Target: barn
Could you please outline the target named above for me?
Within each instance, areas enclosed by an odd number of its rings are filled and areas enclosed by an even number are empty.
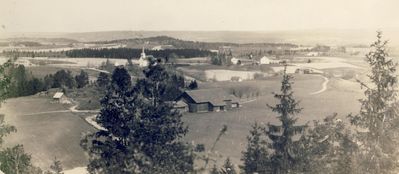
[[[226,111],[231,109],[240,107],[239,100],[234,96],[229,94],[220,88],[214,88],[212,89],[205,89],[185,91],[181,96],[176,99],[176,103],[180,103],[179,106],[182,106],[182,103],[185,103],[187,107],[186,109],[179,107],[179,110],[185,110],[189,112],[213,112]]]
[[[66,97],[63,92],[56,92],[53,97],[53,100],[59,103],[68,103],[68,101]]]

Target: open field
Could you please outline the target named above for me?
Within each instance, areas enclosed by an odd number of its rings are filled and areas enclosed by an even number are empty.
[[[256,101],[245,103],[240,109],[228,112],[208,113],[204,113],[196,114],[188,113],[184,115],[184,121],[188,124],[190,131],[185,138],[188,142],[192,142],[196,143],[205,144],[206,148],[210,148],[217,136],[220,130],[225,123],[228,127],[227,134],[223,136],[218,144],[216,145],[215,152],[221,160],[218,160],[220,166],[226,157],[230,157],[235,164],[240,164],[241,151],[245,149],[246,143],[246,137],[249,133],[250,125],[256,121],[263,125],[267,124],[267,122],[276,122],[276,115],[270,111],[266,106],[266,104],[274,105],[276,101],[270,92],[279,92],[279,77],[273,80],[261,81],[248,81],[247,85],[256,85],[263,86],[263,91],[266,95],[259,96]],[[295,97],[301,101],[300,106],[304,108],[302,112],[299,116],[299,123],[305,123],[312,120],[321,119],[336,112],[343,121],[348,113],[357,113],[360,106],[357,99],[363,97],[358,84],[350,81],[339,79],[331,79],[327,86],[327,90],[319,94],[311,95],[311,93],[318,91],[322,88],[323,78],[316,76],[297,76],[293,87]],[[213,85],[201,83],[201,85],[226,88],[234,83],[221,82],[223,83],[213,83]]]
[[[51,111],[65,111],[69,106],[51,102],[51,101],[48,97],[31,96],[11,99],[1,106],[0,113],[5,114],[5,121],[9,124],[16,126],[18,131],[5,138],[5,146],[11,146],[17,144],[23,144],[26,152],[32,154],[33,162],[36,165],[44,169],[48,169],[55,156],[61,161],[65,169],[70,169],[79,166],[85,166],[87,159],[83,151],[79,145],[82,133],[95,130],[93,127],[84,121],[84,114],[65,112],[52,113]],[[42,114],[34,114],[39,112]]]
[[[90,113],[72,113],[67,109],[72,106],[53,103],[48,97],[30,96],[8,100],[1,108],[0,112],[5,114],[7,123],[17,126],[18,131],[5,139],[6,145],[23,144],[27,152],[32,154],[34,163],[44,169],[48,168],[55,155],[60,159],[66,170],[87,165],[87,159],[79,145],[82,133],[96,130],[84,120]],[[240,164],[241,152],[246,147],[246,137],[249,133],[250,125],[256,120],[262,125],[276,121],[275,115],[265,104],[273,105],[276,101],[273,97],[272,92],[278,92],[280,88],[281,76],[270,76],[260,80],[250,80],[239,82],[224,81],[212,82],[207,81],[199,83],[199,88],[222,88],[228,91],[234,88],[243,88],[260,92],[258,96],[243,96],[242,101],[251,101],[243,103],[240,109],[224,112],[200,113],[202,114],[185,113],[183,119],[189,127],[190,131],[184,139],[188,142],[193,142],[197,144],[205,144],[206,148],[210,148],[223,124],[228,126],[227,134],[222,137],[215,149],[219,163],[223,162],[226,157],[230,157],[235,164]],[[299,118],[299,123],[305,123],[317,119],[321,119],[336,112],[343,121],[348,113],[357,113],[359,109],[358,99],[362,97],[360,86],[354,80],[357,74],[365,70],[348,66],[343,67],[330,67],[324,70],[325,76],[320,75],[294,74],[294,83],[293,87],[295,97],[301,101],[300,106],[304,108]],[[98,101],[99,95],[94,89],[85,89],[70,94],[82,105],[76,109],[95,109],[99,105]],[[71,70],[74,75],[79,73],[82,67],[87,66],[81,62],[81,66],[68,66],[56,65],[32,66],[27,68],[35,77],[43,77],[47,74],[51,74],[61,69]],[[229,70],[209,65],[207,66],[194,66],[195,68],[185,68],[186,75],[199,79],[204,76],[209,69],[220,71],[219,74],[225,74]],[[99,72],[94,70],[88,70],[90,77],[96,77]],[[249,72],[241,67],[237,67],[236,71]],[[323,59],[314,63],[329,63]],[[348,65],[353,65],[352,59]]]
[[[6,146],[8,146],[19,143],[24,145],[27,152],[32,154],[35,164],[43,168],[48,168],[55,155],[61,160],[66,169],[77,167],[86,166],[87,160],[79,144],[82,133],[95,130],[92,126],[85,122],[84,118],[90,115],[82,113],[72,113],[68,111],[69,105],[63,105],[51,102],[50,98],[35,96],[17,98],[8,100],[0,109],[0,113],[6,114],[6,121],[10,124],[17,126],[18,132],[12,134],[6,138]],[[216,145],[215,153],[218,153],[220,158],[231,157],[235,164],[240,164],[241,151],[245,148],[246,139],[251,125],[255,120],[264,125],[268,122],[276,121],[275,115],[266,106],[266,104],[273,104],[277,101],[272,96],[271,92],[278,92],[280,85],[280,77],[270,77],[269,79],[260,81],[228,82],[208,82],[200,83],[200,88],[210,88],[221,87],[227,90],[232,87],[236,87],[241,85],[245,86],[258,87],[262,93],[255,101],[246,103],[240,109],[227,112],[208,113],[196,114],[188,113],[184,114],[183,120],[189,127],[190,131],[184,139],[189,142],[200,143],[204,144],[209,148],[215,139],[222,125],[226,124],[228,128],[227,134],[221,138],[220,142]],[[349,113],[358,111],[359,107],[357,100],[362,96],[359,89],[359,85],[351,81],[336,78],[332,78],[327,85],[327,90],[318,94],[312,95],[310,94],[320,90],[324,81],[323,77],[315,75],[296,75],[294,87],[295,95],[301,102],[300,106],[304,108],[299,120],[302,123],[316,119],[320,119],[335,112],[339,113],[339,118],[343,118]],[[63,111],[54,113],[53,111]]]

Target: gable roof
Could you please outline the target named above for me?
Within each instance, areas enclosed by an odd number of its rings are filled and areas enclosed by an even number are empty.
[[[227,92],[220,88],[213,88],[209,89],[203,89],[195,90],[185,91],[185,95],[186,94],[192,98],[196,103],[203,103],[210,102],[212,105],[217,106],[221,106],[226,105],[225,101],[229,101],[229,100],[233,102],[238,102],[238,99],[235,97],[227,93]]]
[[[53,97],[55,99],[59,99],[65,94],[62,92],[56,92]]]

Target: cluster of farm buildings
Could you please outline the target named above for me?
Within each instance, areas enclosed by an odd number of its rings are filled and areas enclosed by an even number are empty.
[[[215,88],[211,89],[206,89],[192,90],[186,91],[179,97],[175,101],[175,108],[183,112],[196,112],[194,113],[203,112],[214,112],[227,111],[236,108],[240,108],[240,103],[238,98],[233,95],[229,94],[220,88]]]

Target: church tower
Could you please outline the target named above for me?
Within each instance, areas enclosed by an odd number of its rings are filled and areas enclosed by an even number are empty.
[[[149,61],[145,53],[145,50],[143,46],[142,50],[142,54],[141,52],[140,58],[138,62],[139,62],[139,66],[142,67],[147,67],[149,65]]]

